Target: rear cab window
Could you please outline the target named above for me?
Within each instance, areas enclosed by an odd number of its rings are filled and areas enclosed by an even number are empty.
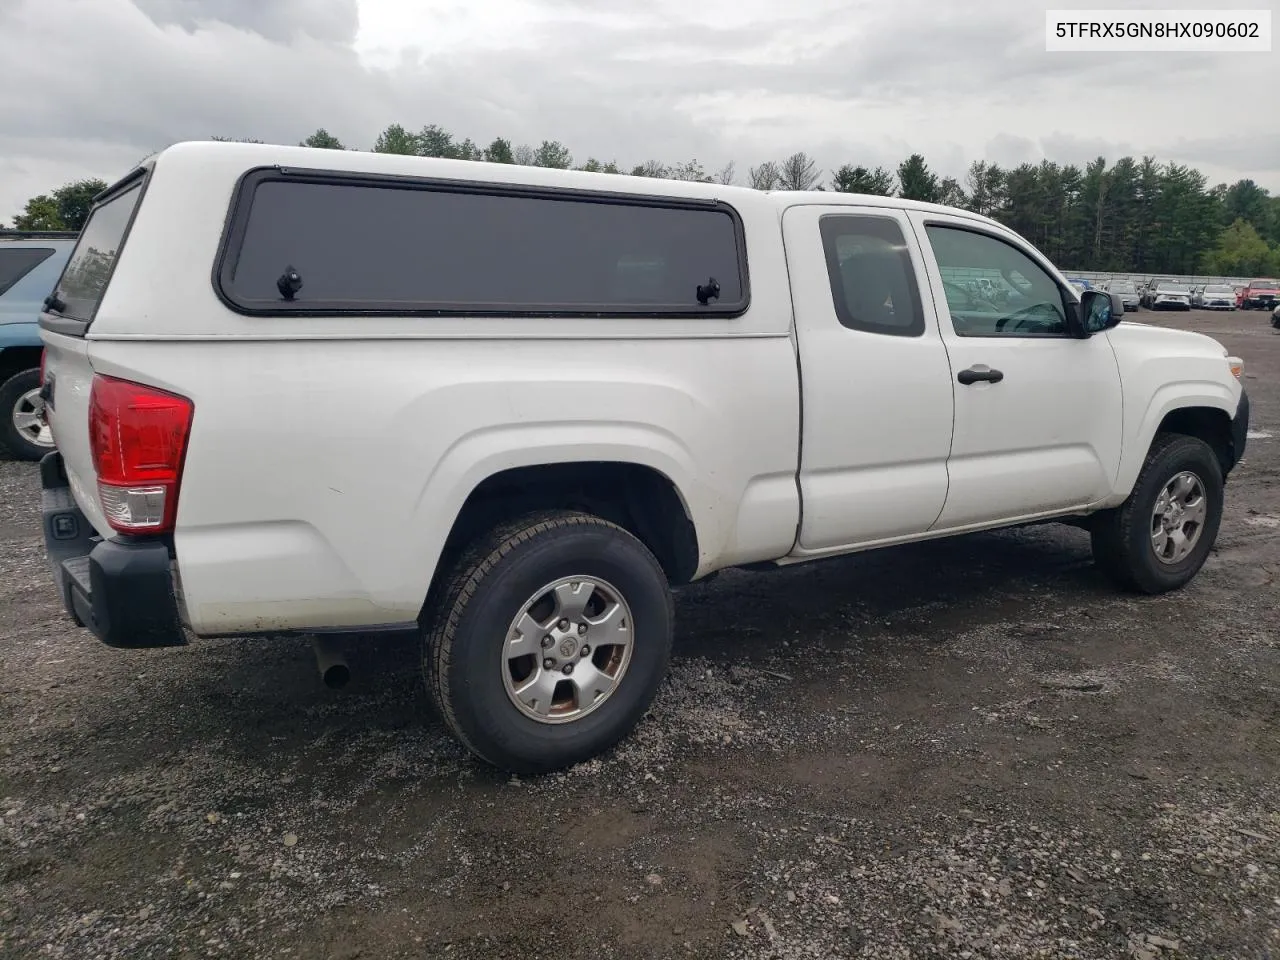
[[[864,215],[833,214],[822,217],[819,228],[821,233],[834,306],[840,323],[850,329],[879,334],[914,337],[924,335],[925,321],[918,285],[905,238],[897,222],[889,218]]]
[[[308,171],[261,170],[243,177],[227,232],[217,274],[218,293],[232,310],[249,315],[312,315],[341,314],[543,316],[738,316],[747,309],[749,293],[742,225],[734,209],[719,202],[548,188]]]
[[[143,177],[135,176],[93,208],[49,301],[49,313],[59,320],[71,322],[45,324],[52,329],[65,333],[83,333],[94,317],[122,248],[143,190]]]

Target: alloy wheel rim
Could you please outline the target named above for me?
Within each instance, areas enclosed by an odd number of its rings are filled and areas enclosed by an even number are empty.
[[[520,613],[512,620],[504,640],[500,665],[505,692],[511,702],[524,716],[544,724],[561,724],[579,720],[600,708],[616,692],[631,662],[633,646],[633,622],[630,608],[620,590],[602,579],[583,575],[560,578],[539,589],[522,607]]]
[[[1150,533],[1153,552],[1161,563],[1172,565],[1181,562],[1194,550],[1203,533],[1207,517],[1207,501],[1203,480],[1192,471],[1181,471],[1170,479],[1161,489],[1152,511]]]
[[[44,401],[40,398],[40,388],[33,388],[18,397],[11,414],[12,423],[19,435],[29,442],[38,446],[51,448],[54,444],[51,430],[43,416]]]

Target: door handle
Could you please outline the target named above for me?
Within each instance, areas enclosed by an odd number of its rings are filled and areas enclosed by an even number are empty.
[[[994,369],[984,370],[970,368],[961,371],[957,376],[958,382],[963,385],[970,385],[980,382],[998,383],[1002,381],[1004,376],[1002,372]]]

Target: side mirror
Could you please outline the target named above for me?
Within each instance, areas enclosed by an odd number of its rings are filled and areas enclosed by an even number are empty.
[[[1123,300],[1120,295],[1098,290],[1086,290],[1081,295],[1081,311],[1084,331],[1088,336],[1115,327],[1124,316],[1124,307]]]

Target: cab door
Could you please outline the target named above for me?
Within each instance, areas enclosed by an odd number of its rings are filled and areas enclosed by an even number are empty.
[[[938,332],[931,299],[921,285],[926,268],[904,212],[880,207],[801,205],[784,211],[783,230],[793,296],[802,393],[802,446],[799,478],[803,511],[796,556],[809,556],[924,534],[937,519],[948,494],[947,459],[950,449],[954,400],[947,354]]]
[[[1122,385],[1114,352],[1105,331],[1081,340],[1068,332],[1067,313],[1080,295],[1053,272],[1036,250],[1014,235],[972,219],[913,211],[908,215],[921,242],[942,336],[954,373],[949,386],[954,396],[954,434],[948,461],[949,491],[946,505],[934,527],[939,530],[1031,518],[1088,506],[1110,495],[1119,464],[1122,435]],[[991,290],[976,282],[980,278],[990,279]]]

